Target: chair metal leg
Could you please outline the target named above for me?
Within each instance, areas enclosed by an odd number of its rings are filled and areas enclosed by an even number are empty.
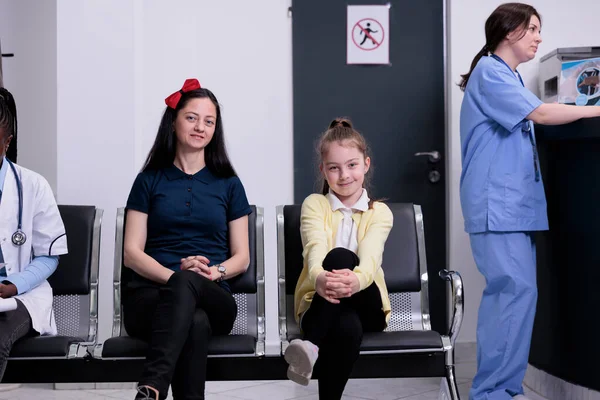
[[[453,365],[446,365],[446,384],[449,392],[448,394],[450,400],[460,400],[460,396],[459,394],[457,382],[456,383],[455,369]]]
[[[446,400],[460,400],[460,397],[456,380],[455,372],[454,347],[449,337],[445,336],[442,336],[442,341],[444,345],[445,355],[445,366],[446,370],[445,377],[442,381],[442,389],[440,392],[440,398]]]

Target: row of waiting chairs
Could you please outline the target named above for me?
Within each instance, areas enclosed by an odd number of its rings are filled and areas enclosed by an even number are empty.
[[[136,382],[139,378],[148,343],[128,336],[123,324],[122,291],[132,277],[132,271],[123,265],[123,245],[126,209],[118,208],[117,215],[114,268],[112,336],[102,343],[97,343],[98,311],[98,281],[100,238],[102,211],[92,206],[71,206],[59,205],[68,236],[69,254],[61,257],[59,268],[49,279],[54,291],[54,309],[59,335],[52,337],[30,337],[18,341],[13,348],[3,382]],[[355,378],[419,377],[441,377],[443,393],[450,399],[459,399],[454,369],[454,344],[461,326],[463,311],[463,286],[459,273],[443,270],[439,276],[448,282],[446,289],[448,301],[447,331],[441,333],[431,330],[428,295],[428,280],[422,212],[420,206],[402,203],[389,204],[394,216],[394,226],[386,244],[382,263],[392,306],[392,314],[388,328],[382,333],[365,333],[359,358],[351,376]],[[281,354],[275,356],[265,355],[264,217],[262,208],[253,205],[249,220],[250,264],[247,272],[229,281],[238,307],[238,315],[231,334],[213,337],[209,345],[208,380],[252,380],[285,379],[286,365],[282,356],[291,340],[301,335],[294,318],[293,293],[303,265],[300,232],[300,205],[286,205],[277,207],[277,251],[279,331],[281,342]]]

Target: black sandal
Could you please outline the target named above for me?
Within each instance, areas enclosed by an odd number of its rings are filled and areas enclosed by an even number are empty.
[[[149,386],[145,385],[143,386],[138,386],[137,389],[138,393],[135,398],[135,400],[159,400],[159,394],[158,390]]]

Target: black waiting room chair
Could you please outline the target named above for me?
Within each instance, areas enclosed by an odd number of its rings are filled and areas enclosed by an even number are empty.
[[[249,217],[250,265],[245,273],[228,281],[230,285],[238,307],[238,313],[233,329],[229,335],[217,336],[212,337],[209,346],[209,358],[246,357],[259,357],[265,354],[265,322],[264,315],[265,311],[264,272],[264,238],[263,227],[264,221],[263,208],[252,206],[252,212]],[[123,265],[123,250],[125,219],[125,208],[119,208],[117,215],[115,256],[113,288],[113,315],[112,336],[103,343],[96,346],[93,352],[93,358],[101,360],[141,360],[145,359],[148,344],[139,339],[128,336],[123,323],[122,289],[130,280],[133,272]]]
[[[37,378],[32,369],[32,365],[41,361],[82,360],[87,354],[88,348],[92,348],[96,343],[98,324],[98,281],[101,223],[103,211],[93,206],[67,205],[59,205],[58,207],[65,226],[69,253],[60,257],[58,268],[48,280],[53,290],[53,308],[58,332],[58,336],[41,336],[29,337],[18,340],[11,350],[3,382],[35,382]]]
[[[443,391],[449,399],[455,400],[459,398],[454,368],[454,344],[461,326],[463,311],[463,290],[462,279],[458,273],[443,270],[439,276],[448,282],[447,295],[452,309],[448,318],[448,332],[439,333],[431,329],[428,294],[428,277],[425,250],[425,239],[421,206],[396,202],[389,205],[394,217],[394,224],[385,246],[382,265],[391,302],[392,312],[388,327],[384,332],[364,334],[360,356],[353,370],[352,378],[419,377],[441,377]],[[279,282],[279,326],[282,356],[292,339],[301,337],[300,331],[294,317],[294,290],[303,266],[302,247],[300,232],[300,205],[287,205],[277,207],[278,268]],[[313,376],[318,377],[318,368]]]

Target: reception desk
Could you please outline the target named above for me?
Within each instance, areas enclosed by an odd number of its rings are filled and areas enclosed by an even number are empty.
[[[536,126],[536,134],[547,200],[550,231],[537,234],[538,284],[538,303],[529,362],[531,366],[575,386],[591,389],[600,392],[600,117],[575,122],[564,126]],[[560,397],[546,395],[551,399]]]

